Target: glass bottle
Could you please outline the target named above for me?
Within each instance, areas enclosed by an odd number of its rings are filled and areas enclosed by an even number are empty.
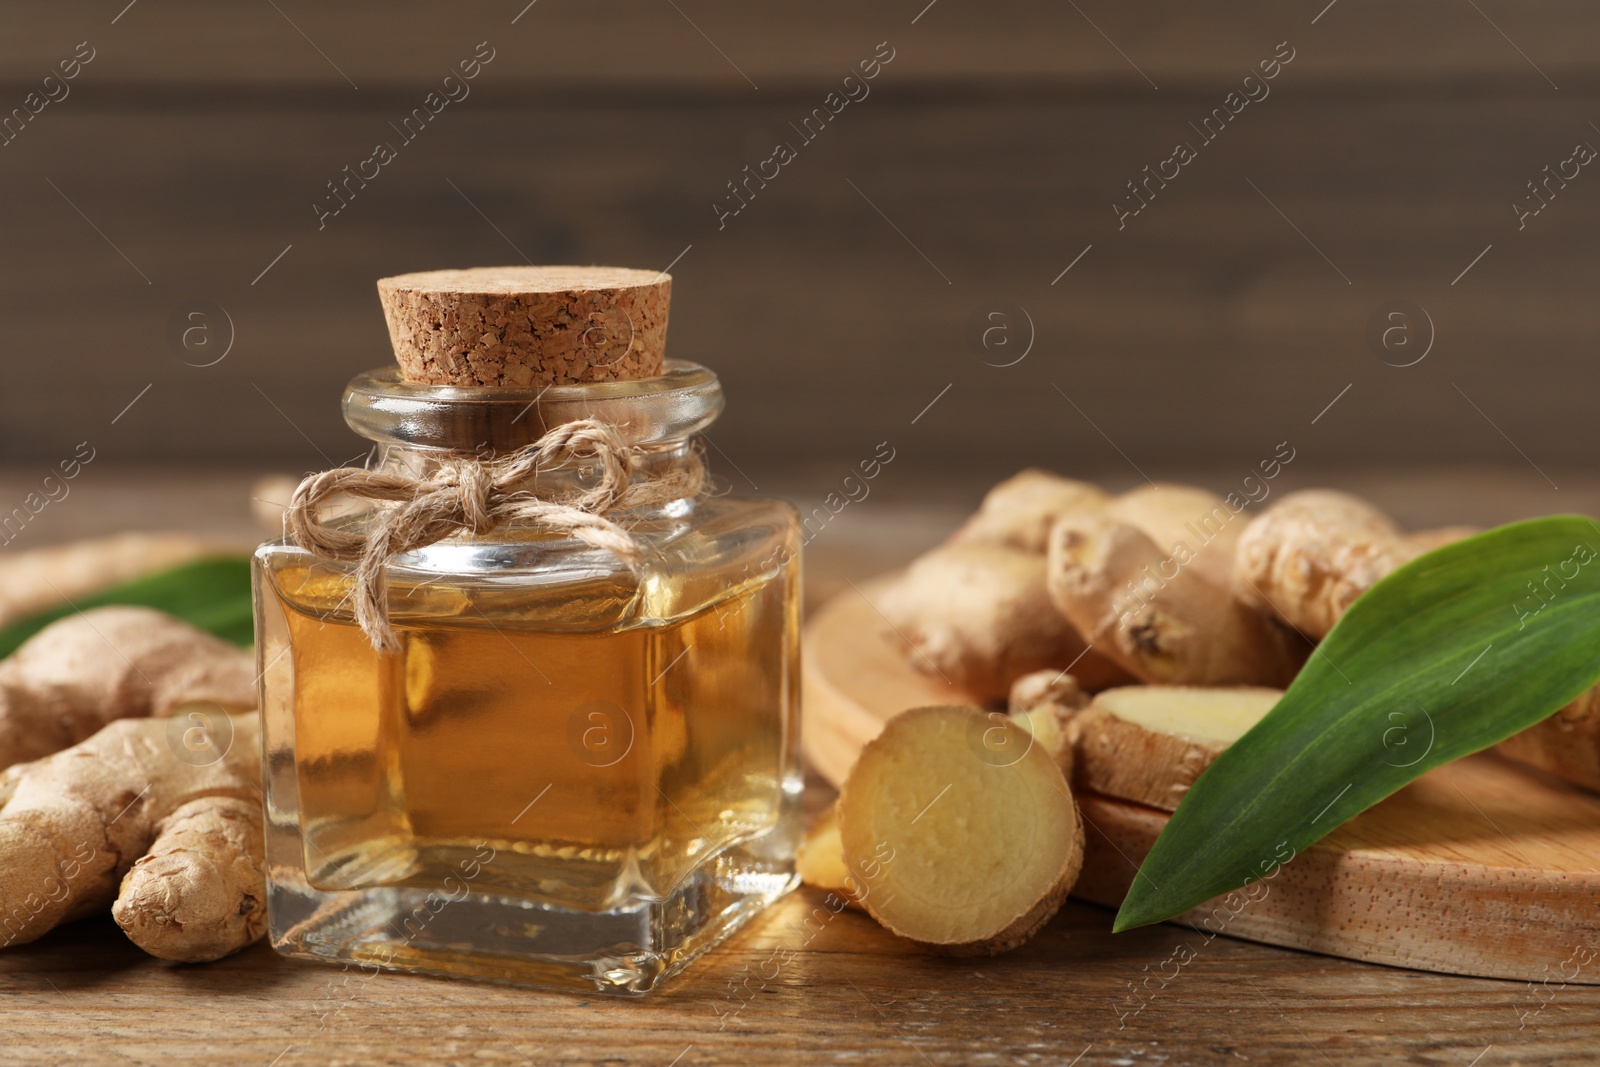
[[[282,538],[255,553],[256,629],[263,704],[271,943],[284,955],[624,994],[647,992],[792,887],[801,782],[798,752],[798,516],[787,503],[705,495],[612,515],[642,542],[643,561],[630,568],[614,555],[567,536],[529,528],[458,534],[390,560],[385,581],[400,653],[377,653],[350,612],[354,565],[322,559]],[[450,455],[504,453],[535,441],[546,428],[584,417],[611,423],[643,451],[636,478],[692,462],[696,439],[724,404],[716,375],[694,364],[670,360],[659,378],[527,390],[410,384],[391,368],[355,377],[343,397],[348,425],[377,444],[373,468],[425,477]],[[586,484],[597,472],[581,460],[540,472],[535,492]],[[369,511],[337,520],[358,531]]]

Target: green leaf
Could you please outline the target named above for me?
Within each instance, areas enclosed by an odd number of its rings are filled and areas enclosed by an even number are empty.
[[[1435,550],[1394,571],[1352,605],[1269,714],[1221,755],[1188,792],[1151,850],[1117,916],[1116,931],[1161,921],[1273,871],[1278,859],[1302,849],[1432,768],[1483,749],[1547,717],[1600,679],[1600,525],[1582,516],[1560,516],[1510,524]]]
[[[253,618],[249,558],[230,556],[203,559],[145,576],[76,600],[70,604],[34,615],[0,630],[0,657],[11,655],[23,642],[50,623],[77,611],[108,605],[140,605],[164,611],[235,644],[247,646],[253,642]]]

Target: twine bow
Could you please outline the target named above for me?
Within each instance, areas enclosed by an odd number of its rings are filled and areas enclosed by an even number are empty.
[[[286,526],[297,545],[323,559],[355,563],[355,619],[376,650],[395,653],[401,647],[389,620],[385,567],[391,557],[420,549],[464,530],[479,535],[513,523],[568,534],[634,565],[643,553],[638,539],[605,515],[612,511],[661,504],[702,493],[706,472],[697,454],[677,469],[634,479],[639,453],[609,424],[590,419],[561,424],[528,446],[497,459],[453,454],[426,477],[360,468],[341,468],[309,475],[298,485],[286,513]],[[591,461],[601,473],[594,485],[551,496],[536,496],[530,486],[539,473],[578,460]],[[322,523],[320,512],[340,494],[397,506],[375,508],[368,522],[351,528]]]

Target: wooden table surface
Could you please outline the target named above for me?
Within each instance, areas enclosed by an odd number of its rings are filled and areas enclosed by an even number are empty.
[[[281,959],[261,945],[217,964],[180,968],[144,956],[105,918],[87,920],[0,955],[0,1064],[103,1064],[236,1063],[264,1067],[318,1064],[615,1064],[691,1067],[704,1064],[1015,1065],[1080,1064],[1086,1066],[1390,1063],[1492,1067],[1515,1064],[1594,1064],[1600,1057],[1600,987],[1471,979],[1401,970],[1298,953],[1162,925],[1112,936],[1110,910],[1072,901],[1041,935],[1009,956],[977,960],[945,960],[900,941],[854,910],[831,914],[818,893],[801,889],[649,999],[630,1001],[545,993],[453,980],[348,971]],[[67,509],[39,542],[191,515],[215,533],[249,537],[240,476],[194,478],[133,480],[147,490],[116,489]],[[817,539],[810,560],[815,595],[903,558],[940,536],[958,512],[884,505]],[[1391,489],[1398,499],[1461,498],[1477,522],[1502,519],[1482,495],[1457,497],[1433,481]],[[1414,524],[1450,521],[1440,504],[1422,504]],[[1182,968],[1170,961],[1185,944],[1194,955]]]
[[[1073,902],[1035,939],[1008,957],[946,960],[908,946],[850,909],[831,917],[818,894],[802,889],[657,994],[641,1001],[549,994],[451,980],[347,971],[282,959],[263,946],[203,967],[172,967],[141,954],[107,919],[87,921],[0,956],[0,1063],[257,1064],[615,1064],[696,1067],[703,1064],[1016,1065],[1179,1065],[1408,1063],[1488,1067],[1511,1064],[1593,1064],[1600,1035],[1600,988],[1472,980],[1373,966],[1286,951],[1163,925],[1112,936],[1109,910]],[[1198,953],[1175,977],[1161,965],[1185,942]],[[1128,988],[1158,974],[1140,1011]]]

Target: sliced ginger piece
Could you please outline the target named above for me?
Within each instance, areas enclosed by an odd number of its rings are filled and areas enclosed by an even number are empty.
[[[796,859],[796,868],[805,884],[853,898],[853,880],[844,859],[837,814],[837,804],[830,804],[807,831],[799,846]]]
[[[1090,698],[1073,676],[1064,672],[1039,671],[1022,677],[1013,684],[1008,699],[1008,711],[1011,719],[1028,731],[1034,743],[1040,745],[1070,779],[1074,733],[1069,724],[1072,718],[1090,703]]]
[[[1252,727],[1282,698],[1281,690],[1255,687],[1130,686],[1104,691],[1068,722],[1072,779],[1075,787],[1171,811],[1222,751]]]
[[[912,709],[891,720],[880,735],[865,748],[844,785],[837,807],[845,868],[853,871],[880,860],[870,894],[862,900],[867,911],[891,932],[955,955],[994,955],[1021,945],[1060,908],[1082,865],[1084,834],[1076,805],[1056,762],[1013,721],[972,708],[944,706]],[[1001,745],[990,744],[994,730],[1010,733]]]
[[[796,868],[805,884],[836,895],[850,905],[864,910],[863,901],[872,892],[886,862],[892,858],[893,852],[885,846],[880,846],[877,855],[852,867],[845,863],[835,801],[823,811],[804,836],[798,850]]]
[[[1126,686],[1103,692],[1091,703],[1125,721],[1154,731],[1216,742],[1226,746],[1255,726],[1283,695],[1283,690],[1263,687]]]

